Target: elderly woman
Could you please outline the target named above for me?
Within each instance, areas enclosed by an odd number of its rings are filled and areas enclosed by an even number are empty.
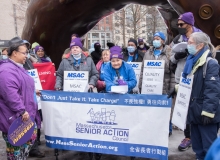
[[[9,128],[12,123],[17,117],[21,116],[23,121],[27,121],[31,117],[35,119],[37,112],[37,106],[35,94],[35,89],[34,82],[33,78],[29,76],[27,72],[23,67],[27,58],[27,48],[25,42],[17,37],[16,37],[9,41],[10,46],[8,53],[9,59],[0,62],[0,75],[1,79],[0,88],[0,131],[2,131],[3,137],[6,143],[6,147],[7,159],[12,160],[22,160],[27,158],[30,150],[36,138],[36,127],[31,139],[21,146],[14,146],[10,144],[7,135]]]
[[[196,153],[196,159],[203,160],[209,148],[214,141],[217,137],[219,127],[220,117],[220,107],[219,103],[220,97],[220,88],[219,71],[219,67],[218,62],[214,59],[210,57],[215,54],[214,48],[210,42],[209,37],[205,33],[197,32],[190,35],[188,42],[187,48],[190,55],[187,58],[185,66],[183,72],[182,76],[186,79],[188,75],[194,74],[193,83],[189,105],[187,120],[188,123],[191,124],[191,138],[193,151]],[[205,70],[206,74],[203,74]]]
[[[96,68],[99,73],[99,80],[98,80],[96,85],[98,92],[103,91],[105,90],[105,86],[104,75],[104,69],[106,65],[110,60],[110,54],[109,50],[104,50],[102,53],[102,55],[101,60],[97,63]]]
[[[137,82],[134,70],[133,69],[130,64],[127,63],[123,61],[122,49],[118,46],[113,46],[115,47],[110,48],[110,63],[106,64],[105,68],[104,69],[104,79],[106,86],[106,91],[109,92],[111,91],[111,87],[113,86],[128,85],[128,93],[132,93],[132,89],[135,87]]]
[[[56,90],[62,90],[63,88],[63,81],[64,71],[88,71],[89,73],[89,88],[94,88],[96,85],[99,75],[98,71],[97,71],[93,61],[92,58],[83,54],[82,53],[82,44],[80,38],[77,38],[73,39],[70,45],[71,51],[71,56],[70,56],[67,58],[62,59],[62,60],[59,67],[57,71],[57,75],[55,87]]]
[[[39,58],[38,57],[39,62],[43,63],[47,62],[51,62],[51,59],[46,55],[43,47],[41,46],[36,46],[35,48],[35,52]]]

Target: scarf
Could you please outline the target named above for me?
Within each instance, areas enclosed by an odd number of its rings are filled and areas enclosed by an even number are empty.
[[[41,59],[42,63],[49,62],[50,62],[50,61],[43,57],[39,58]]]
[[[189,55],[187,58],[185,66],[183,72],[182,76],[185,78],[190,74],[194,66],[199,59],[208,48],[206,45],[204,48],[203,46],[203,48],[201,51],[200,50],[198,54],[194,56],[195,55]]]

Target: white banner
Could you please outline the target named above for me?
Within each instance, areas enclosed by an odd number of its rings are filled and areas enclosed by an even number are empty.
[[[180,83],[179,84],[177,96],[173,113],[172,122],[175,125],[179,128],[183,130],[185,129],[186,125],[187,116],[188,112],[188,108],[191,94],[193,81],[193,75],[188,75],[187,78],[183,78],[181,75]]]
[[[164,73],[165,61],[163,60],[145,60],[144,63],[143,77],[142,81],[142,85],[141,94],[155,94],[162,95],[163,87]]]
[[[35,85],[35,89],[40,90],[42,90],[42,86],[40,81],[37,69],[31,69],[33,70],[28,70],[29,75],[34,79]],[[38,110],[41,109],[41,102],[39,101],[41,101],[39,96],[36,96],[38,105]]]
[[[89,78],[88,71],[64,71],[64,85],[63,89],[64,91],[77,92],[87,92],[88,88],[88,82]]]
[[[136,88],[137,87],[138,87],[140,75],[142,64],[142,62],[126,62],[131,65],[134,70],[136,76],[137,82]]]
[[[42,91],[42,97],[41,95],[42,105],[43,119],[46,143],[47,147],[68,150],[72,150],[110,154],[150,158],[164,160],[168,160],[168,143],[169,123],[170,117],[171,99],[167,99],[167,96],[163,95],[144,95],[138,94],[134,95],[130,94],[120,95],[122,94],[86,93],[64,92]]]

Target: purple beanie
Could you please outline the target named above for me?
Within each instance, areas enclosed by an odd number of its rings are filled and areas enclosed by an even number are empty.
[[[138,38],[138,43],[143,42],[143,39],[142,38]]]
[[[76,38],[72,40],[70,44],[70,49],[74,46],[79,46],[82,50],[82,43],[80,38]]]
[[[187,22],[185,23],[192,25],[193,27],[195,22],[194,17],[192,12],[187,12],[185,13],[180,15],[178,19],[179,20],[183,20],[181,21]]]
[[[35,52],[37,52],[39,50],[43,50],[44,52],[44,48],[41,46],[36,46],[35,48]]]
[[[122,51],[121,47],[117,46],[114,46],[110,48],[110,54],[111,52],[110,56],[110,60],[113,58],[123,59]]]

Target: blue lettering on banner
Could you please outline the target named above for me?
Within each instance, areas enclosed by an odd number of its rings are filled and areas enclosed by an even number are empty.
[[[45,135],[46,142],[46,146],[52,148],[68,150],[91,152],[108,154],[119,155],[124,155],[138,157],[150,158],[163,160],[167,160],[168,158],[168,148],[166,147],[147,145],[137,144],[133,144],[117,142],[113,142],[101,141],[91,140],[79,139],[69,138],[53,137]],[[123,133],[117,133],[120,134],[125,134]]]
[[[35,71],[28,71],[28,74],[33,77],[36,75]]]
[[[170,107],[172,103],[171,99],[167,99],[167,95],[154,95],[134,94],[115,94],[107,93],[109,94],[103,93],[96,94],[94,93],[73,92],[55,91],[48,91],[42,90],[44,91],[41,91],[42,96],[41,97],[41,101],[61,102],[72,103],[96,104],[109,105],[133,106],[150,107],[165,107],[170,108]]]
[[[139,64],[130,64],[132,68],[138,68]]]
[[[85,74],[83,73],[68,73],[67,76],[67,78],[84,78]]]
[[[147,66],[161,66],[162,62],[147,62]]]
[[[189,78],[182,78],[182,83],[189,85],[190,85],[191,81],[191,79]]]

